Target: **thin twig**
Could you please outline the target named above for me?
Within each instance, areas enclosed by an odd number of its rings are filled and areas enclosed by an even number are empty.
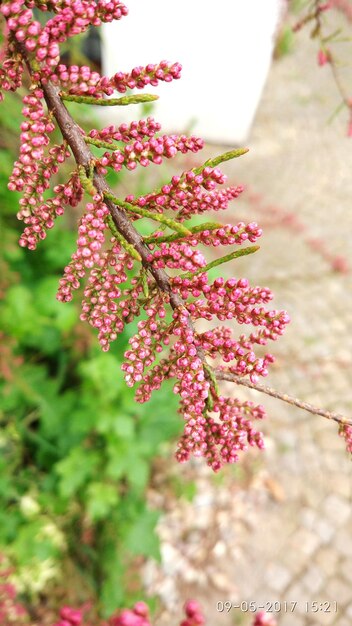
[[[314,414],[322,416],[330,420],[335,421],[340,424],[345,424],[352,425],[352,419],[346,417],[336,412],[326,411],[309,403],[303,401],[287,394],[279,392],[271,387],[257,383],[253,383],[249,380],[238,376],[228,371],[224,370],[216,369],[215,374],[217,379],[233,382],[238,385],[244,386],[255,390],[278,399]]]
[[[338,70],[336,61],[335,56],[334,57],[330,51],[329,56],[329,63],[334,80],[337,88],[339,92],[346,107],[350,110],[351,108],[351,99],[348,94],[341,80]]]

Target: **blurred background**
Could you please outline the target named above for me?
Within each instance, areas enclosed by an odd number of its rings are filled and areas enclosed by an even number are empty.
[[[129,15],[124,24],[114,22],[104,25],[102,32],[102,57],[106,75],[114,75],[118,63],[123,71],[141,65],[141,55],[150,63],[159,63],[161,49],[164,59],[182,64],[182,80],[175,81],[171,90],[167,82],[149,90],[161,96],[153,109],[165,132],[183,132],[188,128],[206,140],[233,146],[245,140],[249,133],[271,62],[275,39],[286,4],[285,0],[237,0],[233,2],[222,2],[216,9],[211,3],[200,0],[179,0],[171,12],[169,5],[161,0],[145,3],[135,0],[131,0],[128,5]],[[120,120],[133,119],[134,111],[132,106],[127,112],[114,109],[113,116]]]
[[[266,452],[247,454],[239,464],[214,475],[200,460],[181,466],[173,461],[174,442],[182,427],[175,396],[167,385],[146,405],[138,405],[119,373],[125,347],[136,326],[132,324],[107,355],[100,352],[95,335],[79,319],[79,299],[64,305],[55,300],[58,280],[74,249],[79,207],[58,224],[34,254],[19,248],[18,197],[5,187],[18,147],[21,99],[7,95],[0,108],[1,136],[0,142],[1,270],[1,322],[0,548],[4,564],[33,620],[48,623],[61,603],[79,606],[91,600],[103,615],[145,596],[155,612],[155,624],[177,623],[184,600],[192,596],[202,603],[210,625],[249,624],[249,603],[276,611],[280,626],[349,625],[352,620],[351,590],[352,553],[351,516],[352,484],[351,464],[335,424],[259,394],[229,386],[226,391],[264,404],[269,415],[264,427]],[[272,18],[267,57],[275,60],[261,69],[249,115],[236,130],[236,114],[230,115],[223,84],[210,91],[206,83],[196,86],[222,123],[229,119],[229,135],[235,145],[245,137],[249,153],[224,167],[231,184],[245,184],[246,190],[222,218],[224,222],[257,221],[264,229],[260,252],[224,269],[229,275],[246,276],[253,283],[273,289],[275,308],[288,310],[292,321],[284,336],[270,349],[276,357],[267,384],[329,410],[351,415],[352,311],[350,226],[352,139],[346,136],[348,113],[343,109],[335,115],[341,99],[329,66],[317,67],[318,46],[308,27],[293,35],[290,26],[299,19],[296,13],[302,3],[293,3],[289,15]],[[175,171],[174,163],[156,169],[111,176],[110,182],[119,194],[142,193],[161,180],[168,180]],[[67,59],[77,63],[89,55],[99,67],[103,48],[93,33],[66,50]],[[227,139],[215,123],[205,135],[212,140],[201,156],[202,160],[224,150]],[[352,83],[348,61],[350,43],[336,43],[340,76],[348,90]],[[349,12],[329,11],[329,29],[351,35]],[[71,109],[84,128],[106,123],[78,105]],[[156,58],[147,59],[141,42],[138,64],[166,57],[159,45]],[[186,33],[180,33],[178,43],[192,39],[192,23]],[[219,43],[210,49],[220,68]],[[246,37],[256,52],[256,34]],[[241,608],[228,610],[221,605],[227,601]],[[175,83],[167,87],[175,103]],[[191,111],[196,125],[198,103]],[[191,165],[179,159],[180,171]],[[117,69],[129,69],[116,58]],[[129,16],[119,28],[128,30]],[[259,94],[269,71],[260,102]],[[275,31],[275,45],[269,44]]]

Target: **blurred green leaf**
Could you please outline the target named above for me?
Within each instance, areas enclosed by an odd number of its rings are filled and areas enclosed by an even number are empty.
[[[136,555],[139,554],[159,560],[160,558],[160,551],[158,538],[155,531],[156,524],[160,514],[156,511],[145,509],[137,517],[124,535],[124,545],[131,553]]]
[[[72,496],[96,471],[99,463],[99,456],[97,452],[80,448],[73,448],[66,458],[56,464],[56,470],[60,477],[59,487],[61,495],[68,497]]]
[[[120,395],[122,389],[125,385],[122,374],[119,371],[120,363],[110,354],[103,353],[87,361],[80,364],[79,369],[84,381],[96,392],[100,394],[103,401],[110,402],[115,399]]]
[[[123,415],[123,413],[117,413],[109,410],[101,412],[99,420],[97,424],[97,431],[100,433],[113,434],[124,440],[130,440],[134,438],[135,432],[135,426],[133,421],[130,416]]]
[[[40,282],[35,290],[34,295],[36,307],[41,313],[43,315],[52,318],[56,327],[62,331],[67,331],[71,329],[78,320],[78,316],[76,308],[72,303],[65,303],[64,305],[56,299],[56,295],[58,287],[58,281],[56,277],[49,276],[40,281]]]
[[[274,53],[274,57],[277,59],[281,58],[289,54],[293,51],[295,40],[294,34],[291,27],[287,25],[284,25],[278,35],[275,46]]]
[[[137,457],[133,463],[129,467],[127,474],[127,479],[130,487],[139,491],[143,491],[147,485],[150,475],[150,466],[144,458]]]
[[[114,549],[115,547],[113,543],[108,546],[111,551],[109,555],[106,555],[104,561],[106,566],[105,568],[101,591],[101,600],[103,617],[111,616],[114,611],[119,607],[123,606],[125,602],[125,568],[118,555]]]
[[[15,541],[12,546],[12,551],[18,560],[28,567],[30,563],[34,559],[41,561],[57,556],[58,552],[58,547],[55,541],[55,536],[51,539],[46,529],[48,525],[48,519],[43,520],[27,521],[25,525],[21,526],[18,530]]]
[[[114,508],[118,502],[119,496],[116,485],[107,484],[100,482],[93,482],[88,486],[86,494],[87,512],[92,521],[95,522],[106,518],[109,514],[112,508]]]

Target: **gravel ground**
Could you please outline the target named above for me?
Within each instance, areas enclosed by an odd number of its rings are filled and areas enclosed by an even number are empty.
[[[150,494],[151,505],[164,507],[165,513],[158,526],[163,550],[161,564],[147,563],[143,574],[147,590],[160,596],[164,608],[157,621],[158,626],[177,622],[183,601],[191,595],[202,602],[210,625],[250,624],[246,603],[278,610],[278,626],[347,625],[352,624],[352,535],[351,531],[352,467],[334,423],[250,391],[229,386],[232,393],[264,403],[269,416],[265,425],[266,453],[251,452],[236,468],[227,468],[217,477],[199,461],[180,467],[167,461],[168,480],[163,467]],[[258,221],[264,228],[260,253],[237,261],[236,271],[258,284],[269,286],[275,293],[274,307],[289,310],[292,321],[284,337],[270,348],[277,358],[266,383],[324,408],[352,415],[352,283],[348,266],[352,267],[352,246],[350,241],[352,184],[351,173],[352,139],[346,138],[347,115],[344,111],[328,126],[327,120],[339,101],[329,68],[316,66],[316,47],[305,32],[298,35],[295,52],[274,63],[248,144],[251,153],[226,166],[230,181],[247,185],[247,192],[233,204],[232,220]],[[180,482],[195,481],[196,493],[193,501],[175,497],[169,487],[169,477]],[[242,608],[217,611],[225,600]]]

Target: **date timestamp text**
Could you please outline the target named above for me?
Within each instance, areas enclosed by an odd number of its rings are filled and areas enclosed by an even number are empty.
[[[268,613],[292,613],[296,610],[302,610],[307,613],[337,613],[338,609],[337,602],[325,601],[310,601],[299,603],[296,601],[280,601],[270,601],[260,604],[254,601],[243,601],[239,603],[234,603],[230,601],[218,601],[216,605],[217,612],[229,612],[233,609],[239,610],[245,613],[250,612],[255,612],[262,609]]]

